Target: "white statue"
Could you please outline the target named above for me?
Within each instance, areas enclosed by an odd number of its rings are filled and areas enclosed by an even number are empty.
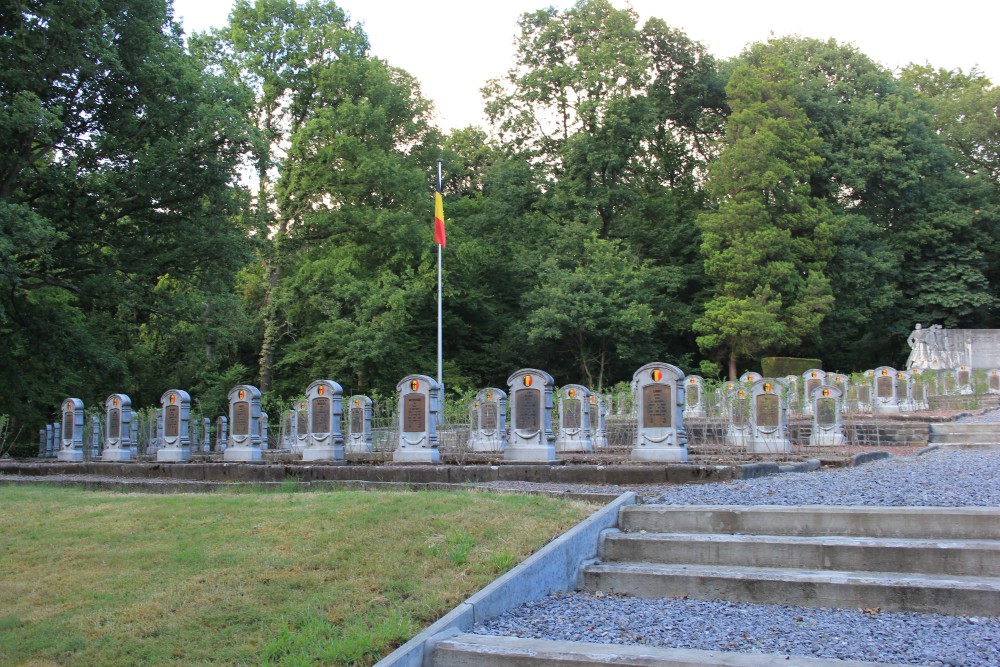
[[[911,349],[910,354],[906,362],[906,368],[928,368],[928,349],[927,332],[923,331],[921,323],[917,323],[914,330],[906,340]]]

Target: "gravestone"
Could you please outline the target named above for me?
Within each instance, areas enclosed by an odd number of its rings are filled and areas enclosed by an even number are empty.
[[[163,426],[160,446],[156,453],[156,461],[161,462],[185,462],[191,460],[190,437],[190,395],[184,390],[171,389],[164,393],[161,397],[162,422]]]
[[[744,385],[751,385],[758,380],[762,379],[762,376],[753,372],[746,372],[739,377],[739,382]]]
[[[56,441],[54,437],[54,424],[47,424],[45,429],[46,435],[46,457],[52,457],[57,455],[56,447]]]
[[[216,420],[216,452],[225,452],[228,447],[228,416],[219,416]]]
[[[43,458],[46,454],[46,430],[47,429],[43,428],[39,430],[39,439],[38,458]]]
[[[721,415],[729,416],[732,395],[737,390],[739,385],[734,381],[726,381],[716,392],[715,396],[717,412]]]
[[[309,440],[308,434],[309,428],[309,421],[308,400],[300,400],[297,405],[295,410],[296,414],[295,447],[296,451],[303,451],[308,444]]]
[[[924,381],[914,382],[912,387],[913,407],[914,411],[921,411],[929,409],[927,385]]]
[[[915,410],[914,400],[912,395],[913,381],[911,373],[906,371],[897,371],[896,375],[897,383],[897,400],[900,412],[911,412]]]
[[[261,436],[261,449],[265,450],[269,449],[269,421],[267,412],[262,410],[260,416],[260,424],[259,429]]]
[[[290,409],[284,412],[281,431],[281,448],[290,451],[295,451],[296,410]]]
[[[995,394],[1000,394],[1000,369],[992,369],[987,372],[987,387],[988,393]]]
[[[873,410],[880,414],[895,414],[899,412],[898,397],[898,384],[895,369],[882,365],[874,370],[874,391]]]
[[[727,406],[726,414],[728,419],[726,434],[726,444],[733,447],[747,448],[752,434],[750,424],[750,402],[748,390],[734,384],[728,395],[726,402]]]
[[[849,389],[849,379],[847,375],[839,373],[828,374],[827,379],[827,384],[834,386],[841,390],[842,399],[847,397]]]
[[[789,403],[788,408],[790,413],[798,414],[803,412],[804,401],[802,399],[802,394],[799,390],[800,384],[800,377],[797,375],[786,375],[783,379],[786,389],[786,394],[789,398]]]
[[[369,397],[362,395],[354,395],[348,400],[349,412],[349,429],[346,447],[347,452],[354,453],[367,453],[373,451],[372,416],[372,401]]]
[[[555,436],[552,430],[553,391],[554,379],[546,372],[535,369],[521,369],[510,376],[507,381],[509,392],[509,402],[511,413],[511,422],[508,432],[508,444],[504,453],[504,460],[527,463],[547,463],[555,460],[556,456],[554,444]]]
[[[440,385],[433,379],[425,375],[409,375],[401,380],[397,386],[398,403],[397,414],[398,432],[397,445],[393,455],[393,462],[440,464],[439,441],[437,430],[440,405]]]
[[[507,446],[506,429],[507,393],[498,388],[484,388],[477,393],[471,407],[470,420],[470,436],[467,446],[470,451],[502,452]]]
[[[813,369],[808,370],[801,375],[802,385],[802,410],[803,414],[812,415],[812,396],[815,389],[825,384],[827,374],[820,369]]]
[[[642,367],[634,373],[632,383],[638,402],[638,421],[635,445],[630,456],[631,461],[686,461],[688,456],[686,436],[683,426],[683,414],[685,386],[683,372],[678,367],[660,362],[653,362]]]
[[[857,403],[856,408],[859,413],[870,413],[872,410],[872,388],[867,377],[866,380],[858,384],[856,388]]]
[[[786,405],[783,384],[770,380],[759,380],[750,387],[750,419],[751,437],[746,450],[751,453],[791,453],[791,444],[788,434]]]
[[[102,439],[100,421],[99,417],[93,416],[89,417],[90,424],[89,457],[92,461],[100,458],[102,444]]]
[[[594,449],[600,449],[607,448],[608,444],[606,426],[606,419],[608,400],[596,393],[591,393],[589,399],[591,405],[590,412],[593,420],[596,416],[596,427],[593,428],[593,434],[592,438]]]
[[[261,391],[252,385],[239,385],[232,388],[228,394],[229,410],[229,417],[228,421],[229,435],[223,461],[244,462],[262,461],[260,424],[261,426]]]
[[[207,417],[203,417],[201,422],[202,426],[201,433],[201,444],[200,449],[203,453],[207,453],[211,451],[211,420]]]
[[[340,384],[326,379],[313,381],[306,390],[306,400],[308,407],[310,428],[307,445],[302,451],[302,461],[322,461],[338,463],[345,462],[344,440],[342,433],[342,397],[343,391]]]
[[[683,413],[683,419],[698,418],[702,418],[706,417],[706,412],[704,400],[704,381],[700,376],[692,375],[687,377],[684,384],[685,388],[685,401]]]
[[[569,384],[559,389],[560,408],[559,413],[559,431],[555,443],[556,452],[588,452],[593,451],[593,445],[590,426],[590,405],[589,398],[591,394],[587,388],[577,384]]]
[[[57,460],[72,462],[84,460],[83,443],[84,415],[84,405],[81,399],[75,398],[68,398],[62,402],[62,415],[59,439],[60,449]]]
[[[53,422],[54,444],[55,450],[54,455],[58,457],[62,450],[61,427],[61,422]]]
[[[957,383],[958,393],[961,395],[970,395],[974,393],[972,378],[972,368],[965,365],[961,365],[955,369],[955,375],[957,379]]]
[[[810,446],[841,446],[845,444],[842,421],[842,413],[844,393],[842,389],[834,385],[816,387],[812,396],[812,404],[813,422],[809,442]]]
[[[147,454],[153,459],[155,459],[155,454],[160,447],[162,442],[163,428],[163,412],[161,408],[155,408],[155,420],[153,426],[153,432],[151,435],[149,444],[147,448]]]
[[[132,448],[133,440],[131,398],[124,394],[113,394],[106,399],[105,406],[105,440],[102,461],[117,462],[132,460]]]

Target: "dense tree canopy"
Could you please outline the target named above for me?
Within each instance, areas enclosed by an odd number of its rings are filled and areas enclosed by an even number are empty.
[[[434,373],[436,264],[431,221],[435,165],[442,160],[448,237],[444,258],[445,383],[452,395],[502,383],[518,367],[537,366],[565,381],[606,388],[656,357],[695,371],[708,358],[736,373],[775,353],[821,358],[825,367],[847,371],[904,361],[905,336],[915,323],[996,328],[1000,278],[1000,92],[983,73],[912,65],[895,75],[852,46],[801,37],[772,38],[723,63],[660,17],[640,23],[635,12],[596,0],[526,13],[516,27],[515,66],[483,88],[488,125],[440,133],[414,76],[372,55],[363,29],[332,0],[237,0],[226,27],[183,39],[167,0],[53,0],[16,3],[0,13],[0,375],[0,410],[30,427],[49,419],[63,396],[78,395],[90,406],[117,390],[148,406],[170,387],[187,388],[205,414],[218,413],[227,385],[256,381],[271,411],[280,410],[316,377],[334,378],[348,390],[387,394],[406,373]]]

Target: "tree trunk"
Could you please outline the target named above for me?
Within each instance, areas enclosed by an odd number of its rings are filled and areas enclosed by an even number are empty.
[[[733,381],[737,380],[738,378],[737,374],[736,357],[735,349],[731,347],[729,355],[729,367],[728,371],[730,380]]]
[[[273,371],[274,355],[279,334],[278,329],[277,313],[274,304],[274,294],[281,272],[280,264],[276,262],[270,263],[265,260],[265,271],[268,275],[268,285],[264,307],[264,327],[260,358],[260,373],[259,388],[263,394],[270,390],[273,378]]]

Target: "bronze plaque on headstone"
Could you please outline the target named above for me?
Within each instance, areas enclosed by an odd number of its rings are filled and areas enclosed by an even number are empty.
[[[820,386],[821,386],[822,382],[820,379],[808,379],[806,385],[806,395],[810,400],[812,397],[813,391]]]
[[[735,399],[731,411],[731,419],[734,426],[743,427],[747,425],[748,419],[748,399]]]
[[[62,432],[61,436],[62,440],[73,440],[74,434],[74,412],[64,412]]]
[[[989,375],[989,385],[990,389],[1000,390],[1000,375]]]
[[[481,429],[486,430],[492,430],[497,428],[497,403],[491,402],[483,403],[481,410]]]
[[[892,377],[888,376],[879,376],[876,380],[876,390],[878,398],[892,398],[893,394],[892,381]]]
[[[249,402],[237,402],[233,404],[233,413],[232,436],[248,436],[250,433],[250,406]]]
[[[779,397],[775,394],[759,394],[756,398],[756,423],[758,427],[771,428],[775,428],[779,426]]]
[[[816,400],[816,416],[818,425],[824,427],[831,427],[836,425],[837,402],[835,398],[821,398]]]
[[[685,404],[689,406],[694,406],[699,404],[700,400],[700,387],[694,383],[686,386],[685,399]]]
[[[164,414],[164,437],[179,437],[180,406],[176,405],[167,405]]]
[[[296,433],[299,436],[303,436],[308,435],[308,412],[305,410],[297,410]]]
[[[312,433],[318,435],[325,435],[330,433],[330,408],[331,402],[329,397],[317,397],[312,400]]]
[[[868,385],[864,385],[858,388],[858,400],[862,403],[870,403],[870,388]]]
[[[563,401],[562,407],[563,411],[563,424],[564,428],[573,429],[577,429],[581,428],[581,401],[578,399],[568,399]]]
[[[109,413],[109,429],[108,437],[111,439],[120,439],[121,415],[121,411],[117,408],[113,408]]]
[[[409,433],[417,433],[426,431],[426,395],[417,393],[410,393],[405,396],[403,409],[404,413],[403,431]]]
[[[515,428],[519,430],[530,431],[536,431],[540,429],[541,406],[541,391],[534,389],[521,389],[515,393],[515,405],[514,410],[516,421]]]
[[[672,426],[671,412],[672,414],[671,387],[667,385],[648,385],[643,388],[643,427],[650,428],[668,428]]]
[[[964,386],[970,384],[970,373],[967,371],[959,371],[958,376],[958,382],[960,386]]]
[[[350,433],[355,434],[360,434],[364,433],[364,409],[360,407],[355,407],[350,409]]]
[[[915,400],[922,402],[926,399],[926,386],[922,384],[915,384],[913,387],[913,396]]]

